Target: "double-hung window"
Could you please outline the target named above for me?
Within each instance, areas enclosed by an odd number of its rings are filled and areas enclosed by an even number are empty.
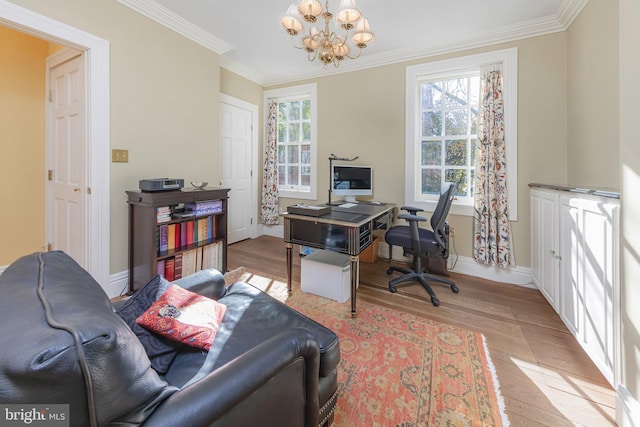
[[[316,199],[316,151],[317,147],[316,128],[316,85],[303,85],[289,88],[271,90],[265,93],[266,102],[276,101],[278,105],[277,111],[277,153],[278,187],[279,197],[285,197],[307,199]]]
[[[450,212],[456,214],[473,215],[475,170],[482,165],[476,165],[476,153],[478,141],[478,115],[480,111],[480,84],[482,66],[499,62],[503,66],[505,107],[505,139],[507,146],[510,213],[514,214],[516,209],[517,145],[516,111],[517,65],[517,49],[501,51],[418,65],[408,67],[406,77],[407,120],[405,158],[406,173],[405,186],[405,204],[423,208],[429,211],[434,210],[443,182],[456,182],[455,199]]]

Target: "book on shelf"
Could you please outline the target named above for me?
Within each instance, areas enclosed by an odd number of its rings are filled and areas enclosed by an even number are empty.
[[[175,231],[174,235],[175,235],[174,239],[175,243],[175,248],[177,249],[181,247],[181,225],[180,223],[176,223],[174,232]]]
[[[197,237],[197,241],[200,242],[207,240],[208,236],[208,223],[207,218],[202,218],[197,220],[197,231],[198,229]]]
[[[186,223],[187,225],[187,245],[191,245],[194,244],[194,221],[190,221]]]
[[[175,249],[175,232],[176,224],[169,224],[167,227],[167,246],[168,250],[172,250]]]
[[[187,223],[182,223],[180,229],[180,247],[185,247],[188,245],[187,240]]]
[[[166,252],[168,249],[168,226],[166,225],[162,225],[158,227],[158,251],[161,252]]]
[[[165,274],[165,265],[164,260],[158,260],[157,263],[157,274],[164,276]]]
[[[165,274],[164,276],[167,281],[171,282],[175,280],[175,259],[173,258],[168,258],[166,259],[165,260]]]
[[[175,280],[179,279],[183,277],[183,256],[184,255],[180,254],[174,257],[174,278]]]
[[[204,248],[200,247],[196,249],[196,260],[195,271],[198,271],[202,269],[202,265],[203,249]]]
[[[183,277],[185,277],[195,273],[196,271],[196,249],[191,249],[186,251],[181,255],[183,255],[182,268],[182,273]]]

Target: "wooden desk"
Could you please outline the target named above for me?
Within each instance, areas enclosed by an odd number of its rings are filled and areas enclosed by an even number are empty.
[[[330,213],[318,217],[287,213],[282,214],[284,221],[284,241],[286,246],[287,260],[287,281],[288,291],[291,292],[292,286],[293,244],[297,244],[321,249],[325,249],[347,254],[350,258],[351,312],[355,318],[356,312],[356,293],[359,277],[359,254],[373,242],[373,230],[386,229],[393,223],[396,205],[389,203],[374,204],[363,202],[349,208],[333,206]]]

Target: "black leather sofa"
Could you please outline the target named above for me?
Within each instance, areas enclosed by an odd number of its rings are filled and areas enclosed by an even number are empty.
[[[122,314],[133,308],[141,309],[147,299],[160,291],[148,285],[129,298],[114,305],[94,279],[65,253],[55,251],[24,256],[8,267],[0,276],[0,403],[37,404],[70,404],[70,426],[306,426],[331,425],[337,394],[337,364],[340,358],[338,338],[333,332],[246,283],[236,283],[226,288],[221,274],[214,270],[207,270],[174,282],[185,288],[225,304],[227,311],[209,352],[197,348],[175,344],[172,352],[155,355],[146,348]],[[152,360],[166,359],[168,353],[170,361],[158,372],[152,365]]]

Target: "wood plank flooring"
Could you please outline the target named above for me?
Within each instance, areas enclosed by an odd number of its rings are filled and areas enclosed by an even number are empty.
[[[360,285],[356,301],[366,301],[434,320],[478,331],[484,334],[499,380],[507,414],[512,426],[592,426],[596,427],[615,426],[615,392],[588,357],[538,290],[452,273],[449,277],[455,281],[460,290],[458,294],[452,293],[447,285],[434,284],[433,288],[440,301],[440,307],[433,307],[425,290],[417,283],[400,285],[396,294],[388,292],[387,260],[379,259],[374,263],[360,263]],[[278,238],[263,236],[256,239],[241,241],[228,247],[228,266],[230,270],[241,266],[279,280],[286,281],[286,260],[284,243]],[[300,256],[294,255],[293,286],[300,288]],[[351,306],[347,301],[345,311]]]

